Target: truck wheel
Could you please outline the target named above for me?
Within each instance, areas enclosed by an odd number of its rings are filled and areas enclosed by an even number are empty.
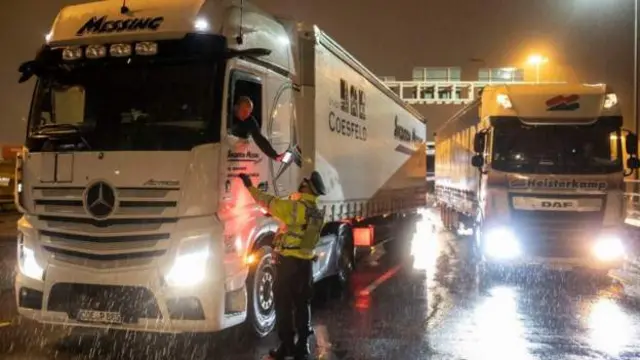
[[[347,289],[351,275],[355,267],[354,254],[354,244],[352,227],[347,224],[341,224],[337,230],[337,242],[336,246],[337,254],[337,270],[336,279],[338,284],[341,289]]]
[[[248,287],[248,324],[253,334],[260,338],[266,337],[275,327],[276,322],[275,311],[275,301],[273,288],[275,277],[275,267],[273,263],[272,247],[264,246],[254,253],[258,261],[254,269],[250,274],[247,281]]]

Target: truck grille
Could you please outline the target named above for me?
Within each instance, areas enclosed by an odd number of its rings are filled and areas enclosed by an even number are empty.
[[[559,211],[514,210],[512,195],[509,199],[511,218],[517,232],[518,237],[522,240],[526,253],[533,256],[548,257],[580,257],[589,256],[592,241],[602,227],[606,202],[606,196],[589,196],[581,195],[580,198],[597,198],[602,200],[602,209],[598,211],[587,211],[581,212]],[[553,198],[560,198],[565,197],[569,199],[576,197],[554,195]],[[537,194],[533,197],[539,198],[544,197]],[[521,197],[527,195],[516,194]]]
[[[85,187],[36,187],[32,189],[35,211],[39,219],[40,236],[46,250],[52,253],[56,260],[94,268],[108,268],[138,266],[146,264],[165,253],[172,229],[177,219],[177,204],[180,193],[178,188],[116,188],[116,204],[114,213],[105,220],[97,220],[91,217],[85,208],[83,200]]]
[[[48,300],[47,307],[49,311],[66,312],[70,318],[75,319],[79,310],[94,310],[120,313],[126,323],[135,323],[140,319],[161,319],[162,315],[155,297],[152,292],[143,287],[95,285],[59,283],[52,286]]]
[[[117,206],[112,218],[156,218],[176,216],[179,188],[116,188],[117,200]],[[85,218],[90,218],[83,204],[84,187],[33,187],[33,196],[36,213],[44,215],[63,215]]]

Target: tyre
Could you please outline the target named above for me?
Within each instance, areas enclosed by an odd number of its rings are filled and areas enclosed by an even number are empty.
[[[340,289],[347,289],[350,281],[351,275],[355,268],[355,262],[354,243],[352,227],[347,224],[341,224],[337,230],[337,244],[336,242],[337,267],[336,282]]]
[[[264,246],[254,253],[258,260],[254,268],[251,272],[247,280],[248,296],[248,316],[247,320],[249,329],[252,334],[259,338],[265,337],[274,330],[276,324],[275,307],[275,301],[273,288],[275,277],[275,266],[273,262],[273,252],[271,246]]]

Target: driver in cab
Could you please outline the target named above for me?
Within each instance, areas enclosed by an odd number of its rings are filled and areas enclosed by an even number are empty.
[[[259,124],[256,118],[252,115],[253,109],[253,103],[249,97],[245,96],[240,96],[236,101],[234,107],[234,119],[232,124],[230,133],[233,135],[243,139],[247,139],[251,136],[256,144],[265,155],[274,160],[280,162],[283,158],[283,154],[278,154],[264,135],[261,133]]]
[[[281,162],[286,161],[285,156],[286,153],[278,154],[269,141],[261,132],[259,124],[257,120],[252,114],[254,107],[252,100],[247,96],[240,96],[236,101],[234,107],[234,120],[232,124],[230,133],[233,135],[243,139],[247,139],[251,137],[262,152],[270,158],[275,161]],[[294,157],[294,161],[301,167],[301,162],[298,157]]]

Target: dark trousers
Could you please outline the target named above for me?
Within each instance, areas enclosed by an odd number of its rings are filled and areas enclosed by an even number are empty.
[[[300,340],[306,340],[310,335],[310,318],[311,314],[310,303],[313,295],[312,280],[312,260],[305,260],[292,257],[277,256],[276,263],[276,276],[274,286],[275,306],[278,336],[283,343],[290,345],[294,343],[294,339],[296,332]]]

